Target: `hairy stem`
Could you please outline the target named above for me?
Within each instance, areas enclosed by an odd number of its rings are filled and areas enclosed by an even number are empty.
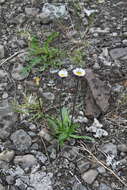
[[[63,122],[62,109],[62,90],[59,96],[59,104],[60,114],[62,125],[63,127]],[[61,89],[63,89],[63,79],[61,77]]]
[[[72,126],[73,122],[73,119],[75,111],[76,101],[78,93],[79,81],[79,79],[76,79],[76,88],[75,86],[76,92],[74,98],[72,111],[71,124]]]

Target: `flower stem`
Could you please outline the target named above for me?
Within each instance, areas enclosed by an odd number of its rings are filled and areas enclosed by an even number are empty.
[[[63,127],[63,122],[62,109],[62,95],[61,97],[62,93],[62,91],[59,96],[59,104],[60,114],[62,125]],[[63,89],[63,80],[61,78],[61,89]]]
[[[71,124],[72,126],[73,122],[73,119],[75,111],[76,101],[78,93],[79,79],[77,77],[76,81],[77,79],[76,84],[76,88],[75,86],[76,92],[74,98],[72,111]]]

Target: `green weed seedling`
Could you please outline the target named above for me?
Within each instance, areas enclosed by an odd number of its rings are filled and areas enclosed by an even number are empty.
[[[60,145],[63,145],[65,141],[71,139],[69,138],[81,139],[94,140],[91,137],[85,136],[76,135],[77,129],[80,126],[74,123],[73,124],[69,116],[69,112],[67,108],[63,107],[61,111],[61,116],[60,118],[56,118],[48,117],[48,119],[47,119],[49,127],[51,127],[52,130],[55,137],[57,138]]]
[[[61,64],[56,60],[60,55],[61,53],[59,49],[57,48],[52,47],[51,44],[59,35],[59,33],[58,32],[54,32],[50,34],[42,45],[36,37],[33,37],[29,35],[28,42],[28,61],[26,61],[26,65],[22,71],[22,73],[29,73],[34,67],[38,68],[39,71],[42,71],[49,67],[49,66],[52,67],[52,66],[55,67],[59,66]]]
[[[34,121],[37,120],[42,119],[40,118],[44,117],[42,109],[42,101],[40,98],[39,100],[37,96],[29,95],[25,96],[27,95],[24,95],[23,103],[19,105],[17,102],[14,102],[13,105],[14,111],[21,114],[25,114],[26,116],[30,117],[29,121],[34,120]]]

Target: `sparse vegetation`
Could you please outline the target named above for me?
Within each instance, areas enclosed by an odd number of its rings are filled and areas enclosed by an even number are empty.
[[[27,32],[28,40],[28,57],[25,65],[23,71],[22,69],[22,73],[29,73],[32,69],[33,68],[35,67],[39,70],[37,71],[42,71],[49,67],[57,67],[61,65],[60,61],[58,61],[58,59],[62,53],[61,52],[58,48],[52,47],[51,44],[59,35],[59,33],[58,32],[54,32],[50,34],[44,42],[43,45],[40,42],[37,38],[37,37],[32,36],[28,33]]]

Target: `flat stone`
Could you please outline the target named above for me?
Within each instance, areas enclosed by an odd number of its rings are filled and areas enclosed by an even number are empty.
[[[85,172],[89,169],[91,165],[90,162],[86,161],[80,159],[77,163],[77,167],[79,168],[81,174]]]
[[[115,156],[117,156],[117,146],[116,145],[111,143],[108,143],[104,145],[101,147],[101,150],[107,154],[111,154]]]
[[[16,164],[20,164],[21,167],[25,169],[26,168],[30,168],[37,164],[37,160],[33,155],[29,154],[22,156],[16,156],[14,160],[15,165]]]
[[[125,144],[119,144],[117,147],[118,150],[122,152],[127,152],[127,145]]]
[[[50,3],[46,3],[43,5],[42,12],[38,15],[37,16],[40,20],[41,22],[45,24],[57,19],[61,18],[66,19],[68,15],[68,13],[66,9],[66,6],[64,4],[60,3],[57,4],[57,2],[55,5]]]
[[[15,179],[14,178],[13,176],[9,175],[10,176],[6,176],[6,180],[9,185],[14,184]]]
[[[8,93],[6,92],[4,92],[2,96],[2,99],[7,99],[8,97]]]
[[[35,155],[36,159],[40,161],[40,162],[44,164],[46,162],[47,158],[48,157],[44,156],[46,155],[41,152],[34,150],[30,151]]]
[[[97,171],[101,174],[102,174],[106,173],[106,169],[103,167],[101,166],[97,168]]]
[[[94,116],[94,117],[98,117],[102,111],[103,112],[105,113],[108,110],[109,106],[110,90],[110,88],[106,85],[105,85],[103,81],[102,81],[93,73],[91,69],[86,69],[86,73],[85,78],[87,81],[88,87],[89,85],[89,90],[87,91],[86,96],[85,103],[87,108],[86,111],[87,113],[89,110],[89,114],[88,112],[87,115],[90,114]],[[84,87],[82,84],[82,88],[85,88],[85,84]]]
[[[25,9],[25,13],[29,16],[36,16],[38,14],[39,10],[40,9],[35,8],[31,8],[27,7]]]
[[[53,175],[52,173],[48,173],[46,174],[45,172],[39,171],[40,172],[32,173],[30,176],[30,186],[34,187],[36,190],[42,190],[40,189],[45,190],[53,190],[52,186],[52,182],[51,180],[53,176]]]
[[[123,48],[117,48],[111,49],[109,53],[111,54],[109,55],[113,58],[111,59],[115,59],[113,60],[121,58],[127,55],[127,47]]]
[[[21,129],[19,130],[18,130],[11,135],[11,139],[16,147],[18,149],[16,150],[23,151],[28,151],[32,143],[31,137],[23,130]]]
[[[92,184],[98,175],[98,174],[97,170],[91,169],[86,172],[82,174],[82,179],[83,179],[85,183],[90,184]]]
[[[4,150],[4,151],[0,153],[0,160],[4,161],[9,162],[12,160],[15,154],[16,153],[12,150]]]
[[[4,50],[4,46],[2,45],[0,45],[0,59],[4,58],[5,54]]]
[[[7,72],[3,71],[5,70],[0,69],[0,77],[1,79],[7,76]]]
[[[99,187],[99,190],[111,190],[111,187],[104,183],[101,183]]]
[[[45,92],[41,95],[48,100],[54,100],[55,99],[55,95],[53,93],[49,92]]]

